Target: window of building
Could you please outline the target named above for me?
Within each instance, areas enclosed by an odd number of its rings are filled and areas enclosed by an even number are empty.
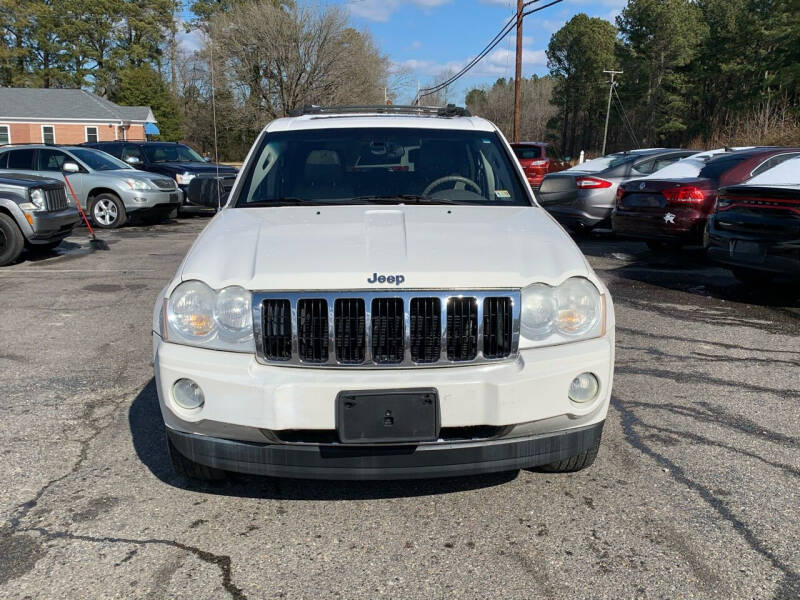
[[[0,125],[0,145],[8,144],[11,142],[10,137],[10,129],[8,125]]]
[[[98,128],[94,127],[86,126],[86,142],[98,142]]]
[[[54,127],[52,126],[42,125],[42,139],[43,143],[48,144],[55,144],[55,140]]]

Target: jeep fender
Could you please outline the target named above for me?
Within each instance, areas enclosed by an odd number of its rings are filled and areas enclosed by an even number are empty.
[[[34,233],[33,229],[27,220],[23,211],[19,206],[19,202],[27,202],[27,198],[21,195],[5,192],[0,197],[0,209],[4,209],[15,221],[25,237],[29,239]]]

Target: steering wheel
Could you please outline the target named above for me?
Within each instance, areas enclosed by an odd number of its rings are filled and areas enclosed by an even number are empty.
[[[468,178],[457,175],[450,175],[435,180],[426,187],[422,194],[423,196],[427,196],[433,189],[446,182],[453,181],[458,184],[452,189],[464,189],[464,185],[468,185],[475,189],[478,194],[482,194],[482,191],[478,184]],[[461,187],[457,186],[462,183]]]

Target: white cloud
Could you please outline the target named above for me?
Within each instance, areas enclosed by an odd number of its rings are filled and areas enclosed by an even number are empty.
[[[383,22],[388,20],[392,13],[404,3],[399,0],[351,0],[345,4],[346,6],[354,16],[360,17],[370,20]],[[411,0],[409,3],[426,10],[451,2],[451,0]]]
[[[504,49],[495,49],[467,73],[464,77],[498,77],[513,76],[515,52]],[[443,62],[413,59],[408,59],[395,64],[398,68],[414,72],[418,77],[425,78],[435,77],[447,72],[459,72],[471,59]],[[526,75],[538,67],[546,65],[546,58],[544,50],[523,49],[523,70]]]
[[[202,48],[205,42],[204,35],[200,29],[193,29],[187,32],[184,27],[186,22],[181,19],[177,24],[178,30],[176,37],[179,47],[185,52],[190,54],[199,50]]]

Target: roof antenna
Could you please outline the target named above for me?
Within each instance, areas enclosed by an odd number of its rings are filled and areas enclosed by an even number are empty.
[[[214,60],[213,48],[214,44],[213,36],[209,30],[210,48],[210,64],[211,86],[212,119],[213,127],[214,158],[216,167],[216,177],[215,181],[216,185],[218,205],[217,212],[221,211],[221,197],[219,167],[218,144],[215,96]]]

